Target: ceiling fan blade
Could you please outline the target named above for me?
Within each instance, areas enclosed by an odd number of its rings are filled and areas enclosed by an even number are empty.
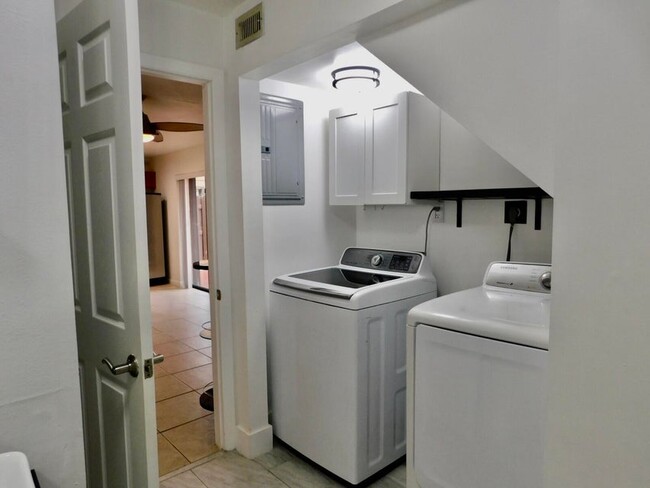
[[[157,122],[152,124],[157,130],[178,132],[201,131],[203,130],[203,124],[194,123],[178,122]]]
[[[153,141],[156,142],[162,142],[163,140],[163,135],[159,132],[158,131],[154,137]]]

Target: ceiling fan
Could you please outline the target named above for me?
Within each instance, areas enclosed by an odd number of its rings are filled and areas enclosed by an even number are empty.
[[[148,116],[144,112],[142,113],[143,119],[143,142],[163,142],[163,136],[160,131],[182,132],[201,131],[203,130],[203,124],[183,122],[151,122]]]

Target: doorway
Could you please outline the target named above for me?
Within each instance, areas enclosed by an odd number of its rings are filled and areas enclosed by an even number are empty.
[[[154,139],[145,145],[145,169],[148,175],[148,195],[157,195],[164,203],[164,230],[162,247],[165,251],[167,267],[167,283],[160,285],[152,275],[150,289],[153,342],[155,351],[165,356],[165,362],[158,366],[155,374],[159,475],[163,475],[210,455],[218,450],[215,438],[212,390],[212,348],[210,335],[205,333],[204,326],[210,328],[211,318],[208,271],[196,269],[196,273],[185,274],[187,254],[199,264],[207,264],[209,244],[205,172],[205,142],[202,129],[203,115],[202,85],[149,74],[142,74],[143,112],[156,131]],[[185,193],[178,193],[178,178],[187,185]],[[183,178],[188,174],[196,174],[190,178]],[[189,242],[189,247],[186,253],[185,242]],[[187,223],[192,231],[186,231]]]
[[[185,237],[186,249],[184,256],[184,263],[191,271],[188,280],[193,288],[207,292],[209,288],[209,262],[208,227],[205,176],[196,176],[180,181],[182,195],[187,194],[187,200],[183,199],[186,203],[183,228],[181,230]]]

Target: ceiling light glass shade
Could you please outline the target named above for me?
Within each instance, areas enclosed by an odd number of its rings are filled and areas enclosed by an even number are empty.
[[[147,143],[154,140],[156,134],[156,130],[153,125],[150,121],[149,117],[143,112],[142,114],[143,120],[143,143]]]
[[[379,69],[368,66],[349,66],[334,70],[331,74],[333,79],[332,84],[333,88],[355,91],[362,91],[368,89],[377,88],[380,84],[379,77],[380,73]]]

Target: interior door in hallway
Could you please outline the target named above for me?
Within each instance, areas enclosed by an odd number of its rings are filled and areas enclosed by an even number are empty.
[[[137,2],[126,0],[84,0],[57,24],[58,44],[73,265],[76,317],[88,487],[150,488],[158,486],[154,394],[154,379],[145,377],[145,359],[152,359],[152,347],[148,284],[148,267],[141,116],[140,70]]]

